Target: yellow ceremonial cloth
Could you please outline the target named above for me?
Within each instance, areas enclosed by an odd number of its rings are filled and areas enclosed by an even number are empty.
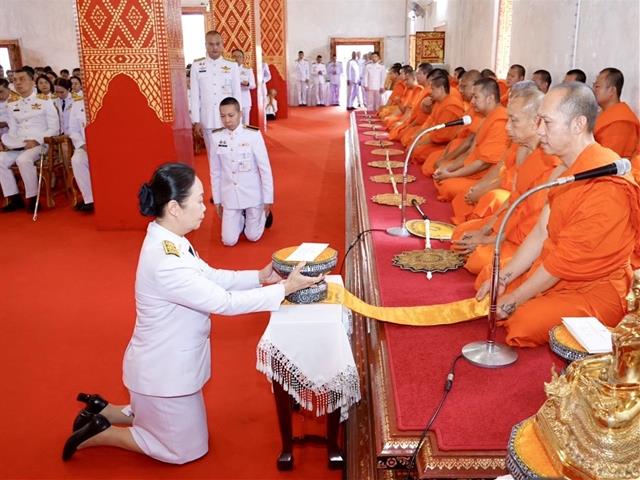
[[[401,307],[382,307],[369,305],[352,294],[342,286],[334,283],[329,283],[326,303],[338,303],[366,317],[386,322],[404,325],[419,326],[428,326],[454,324],[482,317],[488,315],[489,297],[479,302],[472,298],[445,304],[425,306]]]

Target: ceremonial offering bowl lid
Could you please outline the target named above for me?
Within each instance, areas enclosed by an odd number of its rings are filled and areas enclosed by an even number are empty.
[[[337,264],[338,252],[332,248],[328,247],[314,260],[306,262],[306,265],[302,268],[301,273],[306,276],[317,276],[321,274],[330,272]],[[281,276],[286,277],[290,274],[299,262],[286,260],[299,246],[292,246],[276,251],[272,256],[272,265],[275,271]]]
[[[385,183],[389,184],[392,183],[390,174],[382,174],[378,175],[370,176],[370,180],[375,183]],[[403,175],[398,173],[399,174],[394,174],[394,181],[398,184],[403,182]],[[411,183],[415,181],[416,177],[412,175],[407,175],[407,183]]]
[[[465,265],[465,257],[453,251],[444,249],[424,249],[402,252],[394,256],[392,263],[402,269],[425,273],[430,272],[445,272],[449,270],[455,270]]]
[[[552,351],[565,360],[570,362],[583,359],[590,354],[575,340],[575,339],[562,323],[552,328],[549,332],[549,344]]]
[[[379,160],[381,161],[372,161],[368,162],[368,166],[376,168],[383,168],[385,169],[389,167],[392,168],[399,168],[404,166],[404,163],[400,161],[391,161],[387,162],[383,160]]]
[[[451,240],[455,226],[444,222],[436,221],[430,221],[430,238],[438,240]],[[426,234],[424,220],[417,219],[407,221],[405,225],[408,231],[412,234],[419,237],[425,238]]]
[[[284,298],[289,302],[297,304],[308,304],[320,302],[327,298],[328,288],[327,284],[324,280],[315,284],[310,287],[299,290],[288,295]]]
[[[399,149],[389,148],[378,148],[380,149],[375,149],[371,151],[372,156],[373,155],[380,156],[396,156],[404,154],[404,151]]]

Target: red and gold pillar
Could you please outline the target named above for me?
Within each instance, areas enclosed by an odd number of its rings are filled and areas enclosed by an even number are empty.
[[[140,185],[149,179],[156,166],[169,161],[193,163],[191,128],[186,93],[186,83],[182,44],[180,0],[76,0],[77,23],[87,120],[86,136],[96,207],[96,222],[99,229],[141,228],[147,221],[138,213],[137,194]]]
[[[217,30],[223,38],[225,51],[224,57],[232,60],[231,53],[235,48],[244,51],[246,64],[253,69],[256,79],[257,88],[251,91],[252,103],[255,108],[251,109],[250,123],[263,129],[264,117],[264,108],[261,96],[257,94],[263,77],[262,72],[262,57],[260,23],[260,0],[210,0],[210,7],[206,23],[208,30]]]
[[[288,118],[288,95],[286,67],[286,25],[285,21],[286,7],[286,0],[262,0],[260,3],[260,18],[262,51],[263,55],[263,61],[270,66],[271,79],[266,88],[275,88],[278,93],[277,97],[278,105],[278,118]]]

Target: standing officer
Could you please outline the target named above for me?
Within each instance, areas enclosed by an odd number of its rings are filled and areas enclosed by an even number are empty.
[[[73,101],[73,105],[69,117],[69,130],[67,134],[73,143],[74,148],[74,152],[71,159],[73,173],[82,196],[82,202],[77,203],[74,209],[81,212],[90,213],[94,212],[94,207],[89,165],[89,161],[86,149],[86,140],[85,136],[86,116],[83,97],[76,97]]]
[[[0,184],[4,195],[8,200],[7,205],[2,208],[2,212],[10,212],[24,207],[11,166],[17,163],[24,184],[28,210],[33,213],[38,187],[38,172],[35,164],[41,153],[45,137],[59,135],[60,127],[58,114],[52,100],[45,96],[35,93],[33,72],[27,69],[20,69],[15,72],[14,79],[16,91],[20,96],[19,100],[9,101],[8,108],[8,132],[2,135],[0,146]]]
[[[335,53],[327,67],[328,71],[329,83],[329,100],[328,104],[334,106],[339,106],[341,76],[343,72],[343,67],[342,62],[337,61]]]
[[[241,89],[239,71],[237,63],[223,59],[222,54],[224,49],[221,34],[216,31],[209,31],[206,35],[206,43],[207,57],[194,60],[190,71],[191,115],[196,134],[203,136],[209,159],[210,169],[212,165],[212,160],[210,144],[212,129],[221,127],[219,112],[220,102],[227,97],[232,97],[241,102]]]
[[[325,65],[322,61],[322,56],[318,55],[315,62],[311,65],[312,96],[317,106],[325,106],[325,90],[327,69]]]
[[[379,63],[379,55],[377,51],[370,54],[370,63],[366,63],[363,79],[363,84],[366,94],[366,102],[367,110],[376,112],[381,105],[381,95],[384,91],[384,85],[386,73],[386,70],[383,64]]]
[[[294,68],[296,73],[296,79],[298,102],[298,106],[307,106],[307,92],[309,84],[310,72],[310,66],[308,61],[304,57],[304,51],[298,51],[298,58],[295,62]]]
[[[272,220],[271,207],[273,203],[273,179],[266,147],[260,131],[254,127],[241,125],[240,106],[236,99],[229,97],[220,102],[220,115],[224,128],[215,129],[212,134],[211,152],[212,164],[211,177],[214,199],[218,215],[222,218],[222,241],[225,246],[232,246],[236,244],[242,231],[249,241],[256,241],[260,239],[266,227],[270,227]]]
[[[360,66],[358,61],[356,52],[353,50],[351,58],[347,63],[347,83],[348,91],[347,110],[355,110],[354,103],[360,89]]]
[[[237,63],[239,70],[241,89],[241,97],[240,102],[242,109],[242,118],[244,125],[249,124],[250,113],[252,105],[252,102],[250,90],[256,89],[256,85],[255,76],[252,68],[244,66],[244,51],[237,49],[232,52],[234,58]]]

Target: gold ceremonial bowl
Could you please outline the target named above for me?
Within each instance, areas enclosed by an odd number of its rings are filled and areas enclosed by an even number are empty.
[[[444,222],[436,221],[430,221],[430,238],[437,240],[451,240],[455,226]],[[405,225],[408,231],[412,234],[419,237],[425,238],[426,236],[424,220],[416,219],[407,221]]]

